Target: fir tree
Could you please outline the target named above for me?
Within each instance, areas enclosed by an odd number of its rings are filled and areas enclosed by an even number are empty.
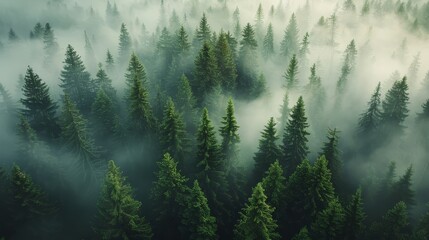
[[[93,130],[95,137],[98,141],[96,142],[103,142],[107,143],[106,141],[119,134],[118,123],[118,117],[115,113],[114,105],[112,101],[101,87],[98,92],[92,107]],[[108,147],[110,150],[111,146],[109,144],[104,146]]]
[[[290,117],[286,126],[283,136],[282,155],[283,155],[281,163],[287,170],[287,175],[290,175],[292,173],[302,160],[304,160],[309,152],[307,144],[308,140],[307,137],[309,134],[306,129],[310,126],[307,122],[307,118],[305,115],[304,102],[301,96],[291,111]]]
[[[328,162],[328,167],[331,172],[332,176],[332,181],[336,189],[340,189],[342,181],[342,165],[343,165],[339,155],[338,137],[337,133],[339,132],[335,129],[329,129],[328,132],[327,140],[323,145],[322,152],[319,154],[324,155]]]
[[[122,176],[122,173],[111,159],[108,164],[108,168],[102,189],[101,195],[98,201],[98,211],[96,217],[96,225],[94,229],[99,239],[152,239],[152,231],[150,226],[144,217],[140,216],[141,202],[134,199],[132,187],[126,182],[126,178]]]
[[[228,104],[226,111],[226,115],[223,117],[221,122],[222,124],[219,131],[222,138],[220,149],[224,159],[227,172],[233,167],[236,167],[238,159],[238,146],[240,139],[238,132],[239,127],[236,120],[234,113],[234,105],[232,99],[229,99]]]
[[[281,166],[277,160],[271,164],[261,182],[266,194],[267,198],[267,203],[271,206],[275,208],[274,216],[276,216],[277,221],[280,216],[280,210],[279,210],[282,205],[284,198],[284,193],[285,189],[286,179],[283,175],[283,170]]]
[[[44,28],[43,37],[44,49],[46,53],[47,59],[51,60],[50,59],[57,53],[59,47],[54,35],[54,32],[49,23],[46,23]]]
[[[287,28],[286,28],[284,37],[281,43],[280,50],[281,55],[283,55],[288,61],[294,54],[298,53],[299,49],[299,43],[298,36],[299,32],[298,28],[295,14],[292,14],[292,15],[289,21]]]
[[[38,140],[37,136],[35,132],[25,117],[21,115],[20,117],[20,121],[17,125],[18,134],[19,138],[19,150],[26,155],[26,157],[32,158],[34,154],[34,152],[37,146]]]
[[[289,116],[290,111],[289,106],[289,96],[287,92],[285,92],[283,99],[282,105],[280,107],[280,112],[279,125],[278,130],[279,128],[279,133],[283,134],[284,132],[285,127],[286,127]]]
[[[302,42],[301,41],[299,52],[298,52],[301,59],[305,59],[306,57],[309,53],[309,44],[310,44],[309,40],[309,36],[308,31],[304,36]]]
[[[370,134],[375,132],[379,126],[381,119],[381,111],[380,107],[381,103],[380,96],[381,98],[380,87],[380,83],[378,83],[378,84],[367,105],[368,105],[368,109],[363,113],[362,113],[360,119],[359,117],[358,129],[359,133],[363,135]]]
[[[245,27],[242,34],[242,38],[240,42],[240,46],[238,62],[238,67],[237,90],[240,95],[248,97],[251,93],[254,97],[256,94],[252,92],[255,86],[257,75],[256,70],[256,59],[257,55],[256,50],[258,45],[255,37],[255,33],[252,26],[248,23]]]
[[[364,226],[365,214],[363,208],[361,193],[361,189],[358,189],[351,199],[349,203],[345,209],[345,218],[343,230],[343,239],[349,240],[353,240],[362,239],[362,235],[364,230]]]
[[[381,117],[381,121],[384,127],[388,127],[394,129],[399,130],[404,127],[401,125],[407,116],[409,111],[407,106],[409,102],[408,89],[407,78],[403,77],[402,81],[395,81],[391,89],[389,89],[382,104],[383,111]]]
[[[255,29],[256,35],[258,38],[258,39],[262,38],[262,31],[264,15],[262,7],[262,4],[260,3],[257,10],[256,14],[255,25]]]
[[[40,22],[36,23],[36,24],[33,29],[30,33],[30,38],[32,39],[36,39],[40,40],[43,39],[44,32],[45,30],[41,23]]]
[[[183,54],[187,53],[190,49],[191,46],[189,41],[188,39],[188,35],[186,32],[184,27],[182,25],[176,35],[176,48],[177,52]]]
[[[341,234],[343,227],[345,215],[344,210],[340,203],[336,198],[328,204],[327,208],[320,212],[317,216],[314,223],[312,224],[312,228],[313,234],[315,239],[325,239],[327,240],[342,239]]]
[[[89,113],[91,105],[95,96],[95,88],[90,78],[90,74],[86,70],[81,58],[73,48],[71,45],[68,45],[66,52],[66,56],[63,69],[61,72],[61,76],[60,78],[61,82],[60,87],[62,87],[65,94],[69,95],[70,99],[74,102],[80,111],[84,114]]]
[[[285,78],[286,82],[285,86],[288,90],[292,90],[296,88],[298,84],[298,61],[295,54],[291,58],[288,68],[283,77]]]
[[[429,237],[429,212],[428,210],[420,220],[414,235],[416,236],[416,239],[428,239]]]
[[[219,76],[219,72],[218,68],[215,54],[210,44],[206,42],[204,42],[203,46],[195,60],[195,70],[194,75],[195,81],[194,85],[195,89],[198,94],[198,99],[203,100],[206,96],[208,94],[219,85],[220,81]]]
[[[177,108],[180,113],[182,113],[184,120],[187,124],[187,129],[190,130],[195,130],[196,120],[196,100],[193,94],[188,78],[183,74],[180,78],[180,81],[177,87],[176,102]],[[195,131],[190,131],[193,132]]]
[[[375,238],[385,240],[392,239],[409,239],[409,224],[407,208],[406,204],[403,202],[399,202],[383,216],[382,220],[377,224],[375,224],[373,228],[375,232]]]
[[[420,122],[425,121],[429,119],[429,99],[427,99],[425,103],[422,106],[422,112],[417,114],[418,115],[417,117],[417,121]]]
[[[145,68],[135,53],[132,53],[129,62],[125,76],[128,93],[126,94],[130,94],[131,89],[136,79],[144,85],[147,84],[147,77]]]
[[[272,24],[270,23],[268,26],[266,35],[265,36],[263,42],[263,55],[265,59],[267,59],[274,55],[274,37]]]
[[[28,67],[24,80],[23,93],[23,98],[19,101],[26,107],[22,110],[22,114],[28,119],[31,126],[44,140],[52,140],[58,137],[60,130],[57,121],[56,113],[57,105],[52,100],[49,94],[49,89],[48,87],[33,70],[31,67]]]
[[[291,239],[294,240],[311,240],[309,232],[307,228],[308,227],[304,227]]]
[[[97,89],[102,89],[106,94],[112,101],[116,101],[116,91],[112,86],[112,81],[108,76],[105,70],[103,69],[101,64],[100,63],[99,68],[96,74],[96,79],[94,79],[94,83]]]
[[[211,32],[210,27],[207,21],[207,19],[205,13],[203,13],[203,15],[200,21],[199,26],[196,37],[200,43],[209,42],[210,40]]]
[[[414,192],[411,188],[412,184],[411,177],[412,179],[413,171],[412,166],[410,166],[406,171],[404,175],[396,182],[392,185],[392,191],[391,195],[390,200],[395,204],[399,202],[403,202],[409,207],[415,204],[414,197],[415,193]]]
[[[185,127],[181,115],[176,111],[175,106],[171,98],[170,97],[167,101],[164,112],[164,116],[160,128],[160,140],[163,151],[170,153],[172,157],[178,161],[180,165],[182,165],[185,157],[187,141]]]
[[[195,179],[193,187],[190,191],[189,195],[186,200],[185,208],[182,219],[183,229],[186,235],[186,239],[193,240],[206,240],[217,239],[216,234],[217,227],[216,224],[216,219],[211,215],[210,210],[207,199],[199,185],[197,180]]]
[[[261,134],[262,134],[261,138],[259,142],[258,152],[254,155],[255,166],[253,172],[253,181],[257,182],[261,180],[264,174],[268,169],[270,165],[280,158],[281,153],[280,149],[277,144],[278,137],[276,131],[276,124],[273,118],[271,117]]]
[[[15,32],[11,27],[8,34],[9,43],[10,41],[11,43],[19,41],[19,38]]]
[[[115,63],[112,55],[110,51],[111,50],[107,50],[105,63],[106,65],[106,70],[110,72],[112,72],[114,68],[114,63]]]
[[[187,178],[183,176],[177,168],[177,162],[171,157],[169,153],[165,153],[161,161],[158,162],[158,172],[155,174],[157,179],[154,183],[152,190],[151,196],[156,204],[155,210],[159,228],[156,230],[157,238],[164,239],[171,239],[180,235],[178,227],[181,220],[181,214],[183,214],[184,195],[188,192],[188,188],[186,186]]]
[[[222,32],[219,36],[218,41],[216,47],[216,51],[217,63],[219,72],[220,82],[222,89],[227,93],[231,93],[235,91],[236,85],[237,71],[236,67],[233,53],[230,48],[226,34]]]
[[[120,30],[119,43],[119,63],[122,64],[127,60],[131,52],[132,43],[131,42],[131,38],[129,33],[124,23],[122,23],[121,26]]]
[[[235,239],[239,239],[254,240],[259,239],[263,240],[276,239],[280,239],[280,236],[277,231],[278,226],[276,222],[272,216],[274,210],[271,206],[266,203],[267,198],[265,194],[261,183],[258,183],[255,188],[253,188],[252,196],[248,200],[245,206],[240,213],[240,218],[235,227],[234,233],[235,235]]]

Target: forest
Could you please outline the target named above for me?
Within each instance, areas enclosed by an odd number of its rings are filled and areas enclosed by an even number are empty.
[[[0,2],[0,240],[19,239],[168,239],[213,240],[217,239],[256,240],[356,240],[366,239],[389,240],[429,240],[429,0],[131,0],[74,0],[15,0]]]

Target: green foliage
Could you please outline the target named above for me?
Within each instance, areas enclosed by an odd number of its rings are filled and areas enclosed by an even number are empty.
[[[409,239],[410,236],[408,215],[406,203],[402,202],[398,202],[392,209],[388,210],[379,223],[375,223],[373,227],[374,237],[378,239],[385,240],[389,240],[393,239],[396,240]]]
[[[125,178],[119,168],[118,168],[111,159],[108,164],[108,168],[102,189],[101,195],[98,201],[98,211],[96,217],[96,224],[94,229],[99,239],[152,239],[152,231],[150,226],[144,217],[140,216],[140,209],[142,204],[138,201],[134,199],[132,187],[127,183]]]
[[[130,35],[126,26],[123,22],[121,25],[119,39],[119,63],[124,63],[129,56],[131,52],[131,45],[132,47],[131,39]]]
[[[332,174],[332,181],[336,189],[340,189],[338,188],[341,187],[342,179],[342,171],[343,163],[340,158],[339,153],[338,138],[339,140],[338,134],[337,136],[338,131],[335,129],[329,129],[328,132],[327,140],[328,141],[323,144],[322,152],[319,154],[325,156],[328,162],[328,167]]]
[[[188,35],[186,32],[184,27],[182,25],[176,35],[176,41],[175,45],[176,49],[177,52],[183,54],[187,53],[190,49],[191,46],[189,41],[188,39]]]
[[[183,215],[182,223],[184,227],[184,231],[187,238],[185,239],[196,240],[206,240],[217,239],[216,232],[217,228],[216,223],[216,219],[211,215],[210,210],[207,199],[199,185],[197,180],[195,179],[193,187],[190,191],[189,195],[186,199],[185,208]]]
[[[253,181],[257,182],[261,180],[264,174],[268,169],[270,165],[280,158],[281,153],[280,149],[277,144],[278,137],[276,132],[276,124],[273,118],[271,117],[261,134],[261,138],[259,141],[258,152],[254,155],[255,166],[253,172]]]
[[[288,92],[285,92],[283,99],[282,105],[280,107],[280,112],[279,125],[278,130],[279,128],[279,132],[283,134],[283,132],[287,124],[290,112],[289,105],[289,97]]]
[[[219,71],[220,83],[224,92],[231,93],[235,91],[236,85],[237,71],[236,67],[233,53],[230,48],[226,34],[222,32],[219,36],[218,41],[216,47],[216,53],[218,69]]]
[[[307,144],[308,140],[307,137],[309,134],[306,129],[310,126],[307,122],[307,118],[305,115],[304,103],[302,97],[299,97],[297,104],[293,107],[283,135],[282,156],[281,162],[283,166],[287,168],[287,175],[290,175],[301,162],[301,161],[305,159],[308,153],[308,148]]]
[[[298,74],[298,62],[295,54],[294,54],[289,64],[288,68],[283,77],[285,78],[286,82],[286,84],[285,85],[288,90],[292,90],[296,88],[298,84],[298,78],[297,80]]]
[[[112,86],[112,81],[108,76],[106,72],[102,67],[100,63],[99,68],[96,74],[96,79],[94,79],[94,83],[97,89],[102,89],[105,93],[112,101],[116,101],[116,91]]]
[[[120,131],[118,128],[118,116],[116,115],[114,106],[112,101],[101,87],[98,92],[94,102],[92,106],[93,131],[98,142],[102,142],[105,141],[113,136],[118,136]],[[110,147],[109,145],[105,147]]]
[[[280,51],[281,55],[285,57],[287,60],[291,58],[294,54],[298,53],[299,49],[299,43],[298,36],[299,32],[298,28],[295,14],[293,13],[290,19],[287,27],[285,31],[285,34],[282,41],[281,40]]]
[[[240,218],[235,227],[234,233],[235,235],[235,239],[258,240],[280,239],[280,235],[276,232],[278,227],[276,222],[272,216],[274,210],[271,206],[266,203],[267,198],[265,194],[261,183],[258,183],[253,190],[252,196],[248,200],[245,206],[242,210],[240,214]]]
[[[361,189],[358,189],[351,199],[349,203],[345,209],[345,218],[343,230],[343,239],[350,240],[355,240],[362,239],[364,228],[365,213],[364,213],[362,200],[361,193]]]
[[[203,99],[220,84],[220,78],[219,71],[217,63],[216,56],[212,47],[210,43],[204,42],[203,46],[195,60],[194,83],[194,88],[198,99],[201,100]]]
[[[210,27],[207,21],[207,19],[205,13],[204,13],[200,21],[199,26],[196,37],[201,43],[208,42],[210,41],[211,33]]]
[[[368,105],[368,109],[363,113],[362,113],[360,119],[359,117],[358,129],[359,133],[363,135],[372,134],[378,129],[381,119],[381,115],[382,115],[380,108],[381,103],[380,96],[381,98],[380,87],[380,83],[378,83],[378,84],[367,105]]]
[[[56,113],[57,105],[52,100],[49,94],[49,88],[39,77],[33,70],[31,67],[28,67],[24,80],[23,93],[23,97],[20,101],[24,106],[25,108],[21,110],[22,114],[28,119],[31,126],[44,140],[51,140],[59,136],[59,128],[57,121]]]
[[[17,125],[18,131],[18,135],[20,139],[20,151],[24,152],[29,157],[33,155],[36,147],[37,145],[38,139],[35,132],[31,127],[29,123],[25,117],[21,116],[20,117],[20,121]]]
[[[356,7],[353,1],[354,0],[345,0],[344,4],[343,6],[345,10],[354,12],[356,9]]]
[[[386,127],[393,128],[397,130],[403,128],[402,124],[405,119],[408,115],[409,110],[407,106],[409,102],[407,78],[403,77],[402,81],[395,81],[391,89],[389,89],[385,96],[385,98],[382,103],[382,107],[383,111],[381,117],[382,124]]]
[[[306,32],[300,45],[299,55],[301,59],[306,57],[309,53],[309,44],[310,44],[309,40],[309,36],[308,32]]]
[[[400,202],[404,202],[408,207],[413,205],[415,204],[414,197],[415,193],[414,192],[411,188],[412,184],[412,180],[413,170],[411,165],[406,171],[404,175],[396,182],[392,185],[392,191],[391,196],[389,200],[394,203]]]
[[[263,55],[265,59],[267,59],[274,55],[274,37],[272,24],[270,23],[268,26],[266,35],[265,36],[263,42]]]
[[[343,239],[341,235],[343,227],[345,214],[344,215],[344,210],[340,203],[336,198],[328,204],[327,208],[320,212],[317,216],[314,223],[312,224],[312,228],[313,234],[315,239],[321,239],[332,240],[339,239],[337,240]]]
[[[284,193],[285,189],[286,179],[283,175],[283,170],[281,166],[277,160],[271,164],[264,177],[261,182],[266,194],[267,198],[267,203],[271,206],[275,208],[275,215],[277,220],[279,216],[279,210],[283,203],[284,199]]]
[[[106,70],[110,72],[113,70],[115,61],[114,60],[114,59],[110,51],[111,50],[107,50],[105,63],[106,65]]]
[[[236,120],[234,113],[234,105],[232,99],[229,99],[228,104],[226,111],[226,115],[223,117],[221,122],[222,124],[219,131],[222,138],[220,149],[224,159],[227,172],[233,167],[236,167],[238,159],[238,146],[240,139],[238,132],[239,127]]]
[[[293,240],[311,240],[310,235],[307,229],[307,227],[303,227],[292,239]]]
[[[55,39],[54,32],[49,23],[46,23],[44,29],[43,33],[43,37],[44,49],[46,53],[48,59],[52,58],[57,52],[59,47],[58,44]]]

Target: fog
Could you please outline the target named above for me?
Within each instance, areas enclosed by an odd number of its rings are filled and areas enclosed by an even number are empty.
[[[158,40],[164,27],[172,34],[177,32],[180,26],[184,27],[192,44],[201,18],[205,13],[212,32],[235,32],[234,10],[239,9],[239,22],[242,30],[247,23],[255,26],[257,9],[260,3],[263,11],[262,36],[256,36],[258,43],[256,63],[253,70],[258,74],[263,74],[266,80],[266,90],[262,95],[252,99],[212,93],[216,101],[206,99],[210,117],[217,133],[226,109],[228,97],[233,97],[241,141],[239,145],[239,164],[248,174],[252,171],[261,133],[271,116],[279,123],[281,116],[280,109],[286,92],[289,97],[288,107],[292,109],[299,97],[303,95],[309,126],[308,159],[313,163],[319,155],[329,128],[339,130],[340,157],[347,175],[345,180],[353,190],[360,186],[371,190],[371,183],[385,175],[391,162],[395,162],[397,179],[404,174],[409,165],[413,167],[412,188],[415,192],[415,204],[412,209],[413,220],[417,221],[424,211],[429,200],[428,189],[429,154],[426,141],[416,136],[427,130],[416,124],[417,114],[422,112],[422,105],[429,98],[426,75],[429,71],[428,26],[422,21],[424,12],[418,9],[427,1],[411,1],[404,16],[393,10],[377,10],[377,4],[391,4],[393,9],[399,4],[389,0],[371,1],[371,10],[365,15],[360,14],[365,0],[354,0],[356,11],[348,11],[343,7],[344,1],[324,0],[276,0],[262,1],[230,0],[129,0],[113,1],[99,0],[77,1],[55,0],[0,0],[0,82],[9,93],[17,110],[24,108],[19,100],[23,98],[20,79],[29,65],[49,87],[52,99],[58,104],[57,115],[61,114],[64,93],[60,85],[60,73],[63,68],[67,45],[71,45],[81,57],[92,79],[96,77],[99,62],[105,67],[107,50],[111,52],[115,61],[115,68],[108,73],[119,99],[121,124],[125,125],[127,115],[125,104],[125,75],[128,61],[120,62],[118,49],[121,24],[125,23],[131,38],[132,48],[144,65],[148,76],[149,95],[153,109],[157,108],[157,89],[170,66],[163,66],[156,56]],[[27,170],[44,190],[59,202],[67,198],[78,203],[59,212],[70,217],[58,224],[74,223],[73,218],[86,217],[87,221],[76,223],[77,234],[70,230],[58,230],[71,234],[70,239],[90,235],[91,229],[87,226],[95,213],[95,202],[98,198],[106,167],[104,163],[95,170],[97,179],[83,190],[79,167],[74,156],[63,153],[60,144],[41,143],[38,149],[44,174],[52,174],[45,177],[65,181],[64,185],[43,180],[45,176],[28,166]],[[401,80],[403,76],[408,76],[409,94],[408,115],[403,124],[404,132],[392,139],[378,139],[382,144],[372,151],[360,152],[357,133],[359,117],[367,110],[367,104],[377,85],[381,82],[381,101],[396,80]],[[151,219],[151,206],[145,206],[153,179],[151,175],[160,156],[158,146],[152,147],[150,141],[139,139],[134,146],[121,147],[117,146],[106,155],[103,151],[102,160],[115,160],[136,190],[136,197],[143,202],[142,212]],[[280,56],[280,45],[292,14],[296,14],[299,41],[309,32],[309,51],[304,61],[298,60],[298,87],[292,90],[286,89],[284,76],[290,61]],[[18,122],[15,112],[2,112],[0,120],[0,167],[10,170],[14,163],[22,164],[19,152],[19,141],[15,127]],[[59,48],[48,60],[42,40],[30,39],[30,34],[36,23],[50,23]],[[337,92],[337,84],[345,57],[344,51],[353,39],[356,45],[356,63],[348,78],[344,91],[340,98]],[[314,63],[317,68],[317,74],[326,93],[325,104],[310,103],[312,97],[304,88],[309,82],[310,68]],[[270,22],[273,26],[275,54],[267,60],[262,57],[262,42]],[[182,65],[189,66],[181,69],[189,79],[193,80],[194,62],[201,48],[194,44],[191,48],[189,57],[184,59]],[[330,43],[331,26],[328,20],[335,15],[336,19],[333,38]],[[111,17],[107,10],[108,6],[117,8],[119,15]],[[88,54],[85,38],[85,31],[93,51]],[[18,40],[10,40],[10,28],[16,33]],[[74,217],[73,212],[80,207],[83,214]],[[193,161],[195,150],[193,146],[188,161]],[[280,145],[284,130],[278,129]],[[174,12],[180,21],[170,19]],[[324,25],[317,24],[322,16],[325,21]],[[195,135],[190,135],[191,142],[195,142]],[[413,25],[418,18],[420,25]],[[237,55],[241,48],[238,42]],[[174,78],[180,79],[181,73]]]

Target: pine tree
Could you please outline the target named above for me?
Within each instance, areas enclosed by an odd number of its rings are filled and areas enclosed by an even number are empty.
[[[176,49],[178,53],[183,54],[187,53],[190,49],[191,45],[188,39],[188,35],[186,32],[184,27],[182,25],[176,35]]]
[[[118,123],[118,117],[115,113],[114,105],[112,101],[101,87],[98,92],[94,102],[92,106],[92,110],[93,130],[97,142],[102,142],[107,143],[106,141],[115,137],[119,135],[119,129],[117,129]],[[104,146],[111,148],[109,144]]]
[[[196,37],[200,43],[209,42],[210,42],[211,32],[210,27],[207,21],[207,19],[205,13],[203,13],[203,15],[200,21],[199,26]]]
[[[407,106],[409,102],[408,89],[407,78],[403,77],[402,81],[395,81],[391,89],[389,89],[382,104],[383,111],[381,117],[381,121],[384,126],[392,130],[400,131],[404,127],[401,125],[407,116],[409,111]]]
[[[289,106],[289,97],[288,92],[285,92],[283,99],[282,105],[280,107],[280,118],[278,119],[279,123],[279,125],[278,129],[279,133],[283,134],[288,121],[290,111]]]
[[[390,200],[395,204],[399,202],[403,202],[409,207],[415,204],[414,196],[415,194],[413,190],[411,188],[412,184],[412,180],[413,170],[411,165],[406,171],[404,175],[396,182],[392,185],[392,191],[391,195]]]
[[[310,235],[308,231],[307,227],[303,227],[292,239],[293,240],[311,240]]]
[[[58,137],[60,130],[57,121],[56,113],[57,105],[52,100],[49,94],[49,89],[48,87],[33,70],[31,67],[28,67],[24,80],[25,82],[23,88],[23,97],[20,101],[24,106],[25,108],[21,110],[22,114],[28,119],[31,126],[43,140],[52,140]]]
[[[299,49],[299,43],[298,36],[299,32],[298,28],[295,14],[292,14],[292,15],[289,21],[287,28],[286,28],[284,37],[281,43],[280,50],[281,55],[284,56],[286,60],[289,60],[294,54],[298,53]]]
[[[44,51],[45,49],[47,59],[50,61],[50,60],[57,52],[59,47],[54,35],[54,32],[49,23],[46,23],[44,29],[43,35]]]
[[[287,70],[283,76],[285,78],[286,82],[285,87],[289,90],[291,90],[296,89],[296,88],[298,84],[298,61],[295,54],[294,54],[291,59]]]
[[[383,217],[380,223],[377,224],[373,227],[375,232],[375,238],[385,240],[396,239],[409,239],[409,224],[407,208],[406,204],[403,202],[399,202],[391,209],[387,211],[387,212]]]
[[[184,121],[189,132],[195,132],[191,129],[195,130],[196,120],[196,110],[195,108],[196,104],[196,100],[193,94],[188,78],[183,74],[180,78],[180,81],[177,87],[176,100],[176,105],[179,112],[183,115],[184,119]]]
[[[40,40],[43,39],[44,32],[45,30],[41,23],[40,22],[36,23],[36,24],[33,29],[30,33],[30,38],[32,39],[36,39]]]
[[[128,86],[127,92],[128,90],[127,94],[130,94],[131,88],[132,88],[134,84],[134,80],[136,79],[144,85],[147,84],[147,77],[145,68],[135,53],[132,53],[129,62],[125,76],[126,82],[127,88]]]
[[[204,42],[203,46],[195,60],[195,69],[194,76],[195,80],[194,87],[196,93],[198,93],[197,98],[202,101],[206,96],[208,94],[216,88],[220,84],[219,73],[215,54],[212,47],[208,42]]]
[[[310,44],[309,40],[309,36],[308,31],[304,36],[302,42],[301,41],[299,52],[298,52],[301,59],[305,59],[306,57],[309,53],[309,44]]]
[[[300,97],[297,102],[296,106],[292,108],[290,116],[283,135],[282,156],[281,164],[287,169],[287,175],[290,175],[295,169],[301,161],[305,159],[308,153],[308,148],[307,144],[308,140],[307,137],[309,134],[306,129],[309,127],[305,114],[304,103],[302,97]]]
[[[265,59],[267,59],[274,55],[274,37],[272,24],[270,23],[268,26],[266,35],[265,36],[263,42],[263,55]]]
[[[248,57],[255,56],[255,51],[258,45],[256,40],[255,37],[255,33],[253,27],[248,23],[243,30],[242,36],[242,40],[240,42],[241,47],[240,48],[240,57],[241,61],[242,61]]]
[[[126,182],[126,178],[122,176],[122,173],[111,159],[108,163],[108,168],[102,189],[101,195],[98,201],[98,211],[96,217],[96,225],[94,229],[99,239],[152,239],[152,231],[150,226],[146,219],[140,215],[141,202],[134,199],[132,187]]]
[[[332,181],[336,189],[340,189],[341,188],[342,178],[342,166],[343,164],[340,158],[339,153],[338,138],[339,140],[338,134],[337,136],[338,131],[335,129],[328,129],[328,133],[327,140],[328,141],[323,144],[322,152],[319,154],[325,156],[328,162],[328,167],[332,174]]]
[[[204,107],[201,120],[197,135],[197,140],[198,144],[197,148],[196,167],[196,178],[200,184],[208,200],[209,204],[213,209],[213,213],[217,220],[222,222],[220,218],[221,216],[225,217],[225,202],[229,200],[225,196],[228,189],[224,171],[225,167],[222,161],[222,156],[220,152],[220,148],[217,142],[214,128],[209,118],[207,109]]]
[[[283,175],[283,170],[281,166],[277,160],[271,164],[261,182],[266,194],[267,198],[267,203],[271,206],[275,208],[274,216],[275,216],[276,220],[279,220],[280,214],[280,208],[282,205],[284,198],[284,193],[285,189],[286,179]]]
[[[357,52],[355,43],[354,38],[347,46],[345,51],[344,53],[345,57],[344,58],[344,62],[348,64],[350,67],[352,71],[355,67]]]
[[[234,105],[232,99],[229,99],[228,104],[226,111],[226,115],[223,117],[221,122],[222,124],[219,131],[222,138],[220,149],[221,153],[223,156],[225,162],[225,166],[228,173],[232,167],[236,167],[238,159],[238,146],[240,139],[238,132],[239,127],[236,120],[234,113]]]
[[[362,239],[362,235],[364,230],[364,226],[365,214],[363,208],[361,193],[361,189],[358,189],[354,195],[352,196],[351,200],[345,209],[345,218],[343,230],[343,239],[348,240],[353,240]]]
[[[61,82],[60,87],[62,87],[65,94],[69,95],[70,99],[74,102],[80,111],[85,115],[89,113],[91,105],[95,96],[95,88],[90,78],[90,74],[86,70],[81,58],[73,48],[71,45],[68,45],[66,52],[66,56],[63,69],[61,72]]]
[[[181,214],[183,214],[184,195],[189,191],[186,186],[187,178],[183,176],[177,168],[177,162],[171,157],[169,153],[165,153],[162,159],[158,163],[158,171],[156,174],[156,180],[153,186],[151,196],[156,204],[155,210],[159,228],[156,230],[157,238],[164,239],[172,239],[180,235],[178,228],[181,220]]]
[[[429,237],[429,212],[428,210],[420,220],[414,235],[416,236],[416,239],[428,239]]]
[[[193,240],[206,240],[217,239],[216,234],[217,227],[216,224],[216,219],[211,215],[210,210],[207,199],[199,185],[197,180],[195,179],[193,187],[190,191],[189,195],[186,199],[185,208],[182,219],[183,229],[185,233],[186,239]]]
[[[419,122],[424,121],[429,119],[429,99],[427,99],[425,103],[422,106],[422,112],[420,113],[418,113],[417,120]]]
[[[103,69],[101,64],[100,63],[99,68],[96,74],[96,79],[94,79],[94,83],[97,89],[102,89],[106,94],[112,101],[116,101],[116,91],[112,86],[112,81],[108,76],[105,70]]]
[[[240,42],[240,47],[238,61],[238,67],[237,90],[238,94],[247,97],[256,97],[254,91],[255,86],[257,79],[257,73],[256,69],[257,65],[256,61],[257,57],[257,53],[256,50],[258,45],[255,37],[255,33],[252,26],[248,23],[245,27],[242,34],[242,38]]]
[[[227,93],[231,93],[235,91],[236,85],[237,71],[236,67],[233,53],[230,48],[226,34],[222,32],[219,36],[218,41],[216,47],[216,51],[217,63],[219,72],[220,82],[223,91]]]
[[[179,165],[182,165],[184,160],[185,160],[185,156],[187,145],[186,133],[184,124],[181,115],[176,111],[175,106],[171,98],[169,98],[166,103],[163,116],[164,115],[160,128],[160,140],[163,151],[171,154],[171,156],[179,162]]]
[[[258,182],[262,179],[263,175],[268,169],[270,165],[280,158],[281,152],[279,147],[277,144],[278,137],[276,131],[276,124],[273,118],[271,117],[261,134],[262,134],[261,138],[259,141],[258,152],[254,155],[255,166],[253,172],[253,181]]]
[[[265,194],[261,183],[258,183],[253,190],[252,196],[248,200],[245,206],[242,210],[240,214],[240,218],[235,227],[234,233],[235,235],[235,239],[258,240],[280,239],[280,235],[276,232],[278,227],[276,221],[272,217],[274,209],[266,203],[267,198]]]
[[[17,134],[19,138],[19,150],[26,155],[26,157],[32,158],[34,154],[35,150],[37,146],[38,140],[37,136],[35,132],[25,117],[21,115],[20,117],[20,121],[17,125],[18,134]]]
[[[19,37],[18,36],[12,28],[10,28],[8,35],[9,42],[11,42],[11,43],[19,41]]]
[[[338,239],[338,240],[342,239],[341,232],[343,228],[345,215],[344,210],[337,198],[335,199],[328,204],[327,208],[320,212],[317,216],[314,223],[312,225],[312,229],[315,239],[320,239],[333,240]]]
[[[358,128],[358,132],[363,135],[369,134],[373,134],[378,128],[381,120],[381,115],[382,115],[380,107],[381,103],[380,96],[381,98],[381,93],[380,82],[379,82],[367,105],[368,105],[368,109],[363,113],[362,113],[360,118],[359,119]]]
[[[262,37],[262,33],[263,23],[264,15],[262,7],[262,4],[260,3],[257,10],[256,14],[255,29],[256,35],[260,40]]]
[[[91,171],[98,157],[97,152],[92,140],[88,135],[88,131],[86,125],[86,120],[82,116],[68,95],[64,95],[64,100],[62,112],[60,120],[62,132],[63,149],[67,152],[72,154],[77,157],[80,165],[83,169],[84,180],[87,182],[91,179]]]
[[[107,50],[105,63],[106,65],[106,69],[108,72],[112,72],[114,68],[114,63],[115,63],[112,55],[110,51],[111,50]]]
[[[126,59],[128,59],[129,55],[130,55],[132,46],[131,39],[130,35],[124,23],[122,23],[121,26],[120,30],[119,43],[119,61],[117,61],[121,64],[125,63]]]

